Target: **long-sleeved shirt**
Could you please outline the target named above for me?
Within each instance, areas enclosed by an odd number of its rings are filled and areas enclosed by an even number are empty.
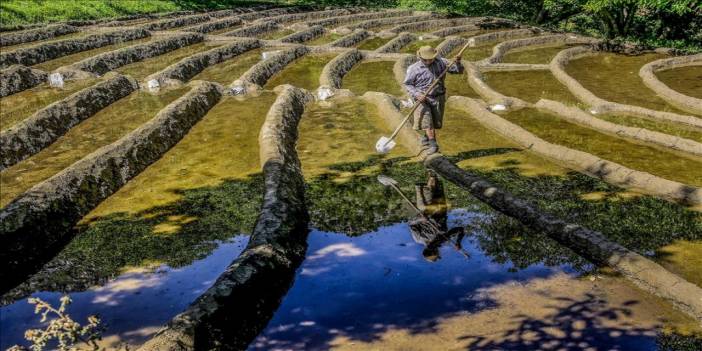
[[[438,57],[431,64],[427,66],[421,60],[413,64],[408,67],[403,85],[411,97],[417,99],[432,83],[434,79],[440,75],[450,62],[446,58]],[[434,97],[445,94],[446,90],[444,83],[445,77],[444,75],[434,88],[427,95],[429,102]],[[449,68],[448,73],[458,74],[463,73],[464,69],[463,65],[459,61]]]

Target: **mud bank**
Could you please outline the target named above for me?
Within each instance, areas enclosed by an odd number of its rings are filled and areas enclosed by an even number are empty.
[[[397,33],[404,32],[424,32],[432,29],[444,27],[449,27],[469,25],[474,25],[482,19],[478,17],[460,17],[462,18],[432,20],[428,21],[421,21],[405,24],[401,24],[390,29],[388,31]]]
[[[413,14],[413,10],[388,10],[386,11],[381,11],[366,13],[361,13],[349,15],[333,17],[317,20],[307,22],[308,25],[312,26],[316,25],[327,26],[339,25],[341,24],[382,18],[398,16],[409,16]]]
[[[232,87],[238,87],[242,86],[249,90],[255,90],[259,89],[276,73],[282,70],[287,65],[296,59],[310,52],[310,48],[303,46],[299,46],[293,48],[281,50],[280,52],[261,62],[253,66],[242,75],[239,79],[232,83]]]
[[[60,24],[56,25],[51,25],[43,28],[39,28],[25,31],[0,34],[0,46],[7,46],[31,42],[46,39],[50,39],[62,35],[74,33],[78,31],[76,27],[64,24]]]
[[[276,30],[280,28],[280,26],[274,22],[266,21],[255,24],[252,24],[239,29],[234,30],[230,32],[227,32],[221,35],[227,36],[238,37],[250,37],[259,35]]]
[[[514,49],[540,45],[555,45],[562,44],[583,43],[583,44],[591,42],[592,39],[574,37],[558,34],[560,35],[545,35],[536,37],[513,40],[500,43],[494,47],[492,56],[484,60],[483,63],[492,64],[500,63],[507,52]]]
[[[7,129],[0,132],[0,147],[3,151],[3,156],[0,165],[0,171],[38,152],[64,134],[71,128],[100,110],[123,97],[128,95],[137,88],[137,82],[126,76],[115,74],[114,77],[104,82],[80,91],[61,101],[52,104],[24,120]]]
[[[64,243],[73,235],[71,230],[82,217],[157,159],[184,136],[188,131],[221,98],[221,87],[212,83],[197,82],[191,91],[162,110],[151,120],[117,141],[94,152],[45,181],[34,186],[0,211],[0,238],[11,244],[5,245],[0,249],[0,260],[7,268],[0,273],[3,282],[0,291],[4,292],[20,283],[29,274],[33,273]]]
[[[16,50],[0,54],[0,69],[13,64],[20,64],[30,66],[64,56],[109,45],[148,37],[150,33],[143,29],[126,29],[124,30],[101,34],[90,35],[84,38],[63,40]]]
[[[197,34],[186,34],[166,38],[149,43],[133,46],[109,52],[85,59],[70,66],[67,68],[89,72],[94,74],[101,75],[120,67],[149,58],[161,55],[179,48],[204,41],[204,36]],[[70,72],[63,72],[65,75],[70,77]]]
[[[350,30],[360,29],[370,29],[374,27],[379,27],[406,23],[410,22],[426,20],[438,18],[438,16],[433,14],[421,14],[419,15],[407,16],[393,17],[387,18],[375,19],[364,21],[346,26],[344,27]]]
[[[312,26],[304,30],[291,34],[280,39],[279,40],[284,43],[302,43],[316,38],[324,34],[326,32],[322,26]]]
[[[645,85],[652,90],[659,96],[672,105],[687,112],[702,115],[702,98],[688,96],[672,89],[658,79],[655,74],[658,71],[672,69],[693,64],[702,65],[702,53],[696,55],[684,56],[658,60],[646,64],[640,69],[639,74]]]
[[[335,17],[363,12],[367,9],[360,7],[350,7],[352,8],[326,10],[320,11],[304,12],[289,14],[285,14],[268,18],[265,20],[270,21],[278,24],[285,23],[297,22],[314,20],[327,18],[328,17]]]
[[[350,34],[343,37],[328,44],[329,46],[334,47],[350,47],[354,46],[359,43],[371,36],[371,32],[363,29],[357,29]]]
[[[48,75],[46,72],[21,65],[13,65],[6,69],[0,71],[0,98],[28,89],[40,84],[46,80]]]
[[[295,147],[298,124],[306,103],[313,100],[313,96],[305,91],[285,85],[276,101],[269,111],[259,136],[260,157],[265,179],[265,193],[262,208],[247,247],[207,291],[189,306],[187,310],[177,316],[151,340],[138,350],[191,349],[208,349],[213,348],[244,349],[265,326],[292,283],[295,270],[304,258],[309,218],[305,204],[304,181]]]
[[[142,26],[143,29],[151,31],[171,29],[201,23],[210,20],[210,16],[206,14],[202,15],[196,15],[164,20]]]
[[[406,32],[400,33],[397,37],[391,40],[384,45],[375,50],[375,52],[382,53],[387,53],[398,52],[401,48],[405,46],[411,42],[417,39],[416,35]]]
[[[209,22],[184,29],[184,31],[192,32],[196,32],[205,34],[211,32],[224,29],[242,24],[243,20],[239,17],[233,17]]]
[[[360,51],[354,49],[339,55],[331,61],[325,66],[319,79],[320,86],[336,89],[340,89],[342,85],[343,77],[351,70],[354,65],[363,60],[363,56]]]
[[[187,81],[204,70],[206,68],[210,66],[227,60],[243,53],[261,46],[261,41],[254,39],[245,39],[207,51],[189,56],[159,72],[149,76],[144,80],[149,81],[157,80],[160,86],[172,84],[177,85]]]

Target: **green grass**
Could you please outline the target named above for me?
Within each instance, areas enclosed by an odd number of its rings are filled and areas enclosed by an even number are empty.
[[[99,0],[2,0],[0,4],[0,24],[4,27],[9,27],[26,24],[78,20],[90,20],[106,18],[120,17],[132,15],[168,12],[186,10],[199,10],[220,9],[264,3],[264,1],[229,0]]]

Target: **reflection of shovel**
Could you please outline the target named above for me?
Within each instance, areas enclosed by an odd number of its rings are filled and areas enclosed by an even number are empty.
[[[416,213],[424,219],[439,235],[443,236],[449,240],[466,258],[470,258],[470,254],[460,247],[458,243],[450,237],[446,236],[446,235],[438,226],[434,221],[429,218],[407,197],[398,186],[397,181],[387,176],[383,175],[378,175],[377,180],[385,186],[388,186],[392,188],[414,209]]]
[[[390,137],[381,136],[381,137],[376,143],[375,147],[377,152],[381,154],[386,154],[396,146],[394,139],[413,114],[416,109],[421,105],[418,101],[423,99],[418,99],[414,104],[412,108],[396,128]],[[422,95],[422,98],[426,98],[427,94],[433,90],[440,80],[456,62],[459,57],[461,57],[466,48],[468,48],[470,44],[466,44],[458,53],[439,76],[435,78],[431,84]]]

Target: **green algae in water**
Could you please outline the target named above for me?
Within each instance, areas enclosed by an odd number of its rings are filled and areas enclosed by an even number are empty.
[[[52,103],[59,101],[80,90],[97,83],[97,79],[87,79],[83,80],[70,80],[66,81],[63,88],[52,88],[47,83],[43,83],[35,87],[1,98],[0,99],[0,130],[3,130],[29,117],[39,110],[46,107]]]
[[[693,65],[661,71],[655,73],[659,80],[674,90],[685,95],[702,99],[702,65]]]
[[[421,47],[427,45],[435,48],[437,45],[444,41],[443,37],[442,39],[424,40],[417,40],[410,43],[406,46],[401,49],[400,52],[403,53],[415,54],[419,49]]]
[[[121,67],[114,70],[120,73],[131,76],[138,80],[142,80],[151,74],[158,72],[186,57],[218,47],[219,45],[215,45],[208,43],[201,42],[187,46],[153,57]]]
[[[489,43],[474,47],[469,47],[464,51],[462,56],[462,60],[471,62],[478,61],[482,60],[491,56],[493,51],[493,47],[501,41],[495,41]],[[448,56],[448,58],[452,58],[456,56],[462,47],[458,45]]]
[[[329,33],[321,36],[312,40],[305,42],[306,45],[321,45],[330,43],[339,39],[343,37],[343,35],[336,33]]]
[[[404,93],[394,76],[393,69],[394,61],[367,61],[356,64],[344,77],[342,87],[350,90],[357,95],[361,95],[367,91],[375,91],[384,92],[393,95],[399,96]]]
[[[537,47],[533,46],[509,50],[503,57],[502,62],[507,63],[530,64],[547,64],[561,51],[574,46],[575,45],[559,45],[557,46],[539,46]]]
[[[504,95],[519,98],[531,103],[535,103],[540,99],[548,99],[558,101],[568,105],[576,105],[580,102],[548,71],[511,71],[507,72],[487,72],[483,73],[484,81],[496,91]]]
[[[696,158],[690,158],[682,157],[672,152],[646,145],[641,145],[573,124],[537,110],[527,108],[502,115],[503,117],[520,126],[549,142],[580,150],[620,164],[633,169],[650,173],[663,178],[695,186],[702,186],[702,161]]]
[[[593,117],[596,117],[614,123],[621,125],[646,129],[680,137],[696,141],[702,143],[702,130],[692,127],[687,127],[678,123],[663,121],[652,120],[630,116],[618,115],[599,114]]]
[[[357,49],[362,50],[375,50],[386,44],[388,42],[393,39],[392,37],[388,38],[383,38],[379,37],[375,36],[377,37],[368,38],[361,42],[357,45]]]
[[[448,156],[465,155],[472,155],[459,161],[458,165],[463,168],[481,169],[485,171],[492,171],[507,168],[511,169],[523,176],[550,175],[561,175],[568,173],[566,169],[522,149],[517,144],[504,138],[481,125],[462,111],[448,106],[445,112],[443,128],[437,131],[437,137],[443,154]]]
[[[117,101],[75,126],[53,143],[38,153],[0,172],[0,184],[3,190],[3,195],[0,201],[0,206],[4,206],[32,186],[50,177],[99,148],[112,143],[154,117],[165,106],[184,94],[189,88],[186,87],[174,90],[168,90],[158,95],[153,95],[141,91],[137,91],[128,96]]]
[[[288,35],[295,33],[295,31],[291,29],[286,28],[284,29],[276,30],[263,33],[256,36],[260,39],[267,40],[274,40],[279,39]]]
[[[655,110],[687,114],[668,104],[645,86],[638,74],[641,67],[646,63],[669,56],[658,54],[646,54],[635,56],[629,56],[610,53],[602,53],[592,56],[588,56],[570,61],[565,68],[567,73],[574,78],[587,89],[599,97],[606,100],[620,103],[643,107]]]
[[[196,124],[181,141],[86,216],[78,226],[79,234],[61,253],[61,257],[80,258],[78,265],[90,262],[89,273],[97,278],[105,278],[136,267],[148,268],[164,264],[176,267],[187,265],[206,256],[218,245],[216,240],[226,240],[235,236],[250,233],[260,209],[264,187],[259,162],[258,134],[269,108],[277,97],[271,91],[255,97],[225,97]]]
[[[85,218],[92,220],[97,217],[107,216],[113,213],[146,213],[154,208],[167,206],[180,200],[183,191],[204,187],[216,187],[228,180],[243,180],[260,171],[258,152],[258,134],[268,111],[276,96],[271,92],[264,92],[258,97],[226,97],[208,112],[188,133],[179,143],[100,205]]]
[[[191,80],[205,80],[219,83],[223,85],[228,85],[237,79],[250,68],[261,61],[261,54],[264,49],[253,49],[237,56],[206,68]]]
[[[122,42],[93,49],[84,51],[69,55],[64,56],[32,66],[31,67],[47,71],[52,71],[57,68],[75,63],[87,58],[110,51],[134,45],[142,44],[151,41],[153,38],[149,36],[144,38]]]
[[[447,74],[445,80],[445,84],[447,91],[447,96],[464,96],[474,98],[481,98],[472,88],[468,83],[466,73],[462,74]]]
[[[376,155],[374,146],[377,139],[388,132],[375,106],[358,98],[337,98],[330,101],[313,103],[306,108],[299,126],[299,138],[297,148],[305,177],[309,178],[326,173],[332,173],[338,176],[350,176],[329,167],[337,163],[361,162]],[[410,155],[402,146],[398,145],[393,151],[393,155]]]
[[[656,260],[660,262],[664,267],[679,275],[688,281],[702,287],[702,240],[677,240],[669,245],[659,248],[656,252]]]
[[[319,85],[319,78],[325,65],[339,54],[335,53],[329,53],[327,54],[308,54],[287,65],[283,70],[275,74],[266,84],[263,88],[270,89],[282,84],[289,84],[309,90],[315,90]]]

